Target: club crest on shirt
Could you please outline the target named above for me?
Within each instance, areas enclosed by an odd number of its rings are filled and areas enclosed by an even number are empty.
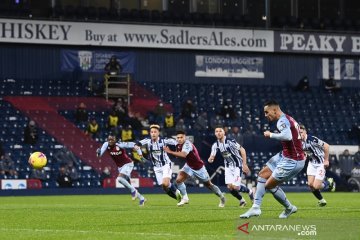
[[[277,167],[277,170],[279,174],[283,174],[285,171],[283,168],[279,167]]]
[[[221,153],[224,158],[228,158],[231,157],[231,153],[227,151],[225,151]]]

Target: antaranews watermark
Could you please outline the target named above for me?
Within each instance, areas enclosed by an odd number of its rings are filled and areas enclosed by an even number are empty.
[[[258,217],[260,218],[253,218],[246,220],[241,219],[237,220],[236,231],[237,239],[259,239],[263,240],[270,239],[325,239],[359,239],[360,233],[360,223],[359,219],[351,219],[338,221],[340,219],[314,219],[294,218],[285,220],[272,218],[273,219]]]
[[[248,222],[238,227],[238,230],[241,231],[246,234],[250,234],[252,232],[261,232],[259,231],[268,232],[289,232],[289,236],[291,236],[291,234],[296,234],[300,236],[316,236],[317,234],[317,230],[316,225],[292,224],[255,224],[251,225],[250,222]]]

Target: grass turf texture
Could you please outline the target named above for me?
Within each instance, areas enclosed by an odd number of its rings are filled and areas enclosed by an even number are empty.
[[[277,218],[283,209],[268,192],[264,199],[261,217],[247,220],[237,218],[240,214],[245,212],[251,205],[247,195],[245,198],[249,204],[244,208],[239,208],[237,199],[226,193],[227,203],[225,209],[218,208],[218,198],[212,194],[190,194],[190,204],[183,207],[176,207],[176,201],[163,194],[146,195],[148,202],[144,207],[138,207],[138,201],[131,202],[130,195],[45,196],[35,197],[0,197],[0,239],[44,239],[48,240],[55,239],[157,239],[248,239],[356,239],[360,239],[360,194],[354,193],[327,193],[323,194],[328,203],[326,207],[321,208],[317,206],[317,199],[310,193],[288,193],[287,195],[291,202],[298,207],[298,212],[285,221]],[[317,224],[317,235],[312,237],[304,236],[300,237],[293,232],[281,232],[274,231],[256,232],[250,230],[251,226],[257,224]],[[250,235],[236,229],[241,225],[250,221],[249,229]]]

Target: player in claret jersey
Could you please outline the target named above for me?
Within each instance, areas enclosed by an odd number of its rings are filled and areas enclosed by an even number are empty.
[[[108,152],[110,156],[116,164],[118,168],[119,175],[118,176],[118,181],[126,188],[130,190],[133,201],[137,198],[139,199],[139,205],[144,207],[146,200],[131,184],[129,180],[134,166],[134,164],[130,157],[127,154],[125,148],[129,148],[131,149],[135,147],[135,143],[131,142],[116,142],[116,137],[112,135],[109,135],[107,141],[103,144],[101,148],[97,149],[97,156],[100,157],[106,152]],[[140,150],[138,147],[137,151],[140,156],[142,156],[141,148]]]
[[[290,116],[282,112],[279,105],[276,101],[269,101],[264,104],[264,109],[265,117],[271,122],[276,121],[277,132],[264,131],[264,136],[267,138],[271,138],[279,140],[282,144],[283,150],[271,158],[266,164],[266,165],[259,173],[256,192],[253,206],[245,213],[239,216],[242,218],[248,218],[254,216],[258,216],[262,213],[260,208],[265,191],[269,190],[277,201],[285,207],[285,209],[279,216],[279,218],[288,218],[291,214],[296,212],[297,208],[289,202],[284,192],[279,186],[282,182],[290,180],[298,174],[303,168],[305,164],[305,156],[302,147],[299,124]]]
[[[219,207],[224,207],[226,202],[224,195],[218,187],[211,182],[203,161],[200,157],[198,152],[195,146],[187,139],[184,131],[177,131],[176,136],[177,143],[176,147],[176,151],[172,151],[169,147],[164,147],[164,151],[168,153],[177,157],[185,159],[186,163],[180,171],[177,177],[176,182],[179,190],[180,190],[182,197],[181,201],[176,205],[181,206],[188,203],[189,201],[186,190],[185,181],[189,176],[194,176],[199,180],[204,183],[205,186],[217,195],[220,199]]]

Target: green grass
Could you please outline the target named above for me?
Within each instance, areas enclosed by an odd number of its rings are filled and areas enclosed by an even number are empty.
[[[250,206],[247,196],[248,206],[244,209],[238,207],[238,202],[231,195],[227,194],[227,206],[223,209],[218,208],[218,198],[212,194],[190,194],[190,204],[181,208],[176,206],[176,201],[163,194],[146,195],[148,201],[145,207],[139,207],[136,202],[131,201],[130,195],[103,195],[69,196],[15,197],[0,197],[0,239],[44,239],[48,240],[55,239],[157,239],[247,239],[291,239],[299,237],[295,232],[289,232],[267,231],[257,232],[250,229],[255,225],[280,225],[289,224],[316,225],[318,235],[310,237],[303,236],[298,239],[360,239],[360,194],[352,193],[323,193],[329,205],[323,208],[317,207],[317,201],[311,193],[288,193],[287,195],[291,202],[298,206],[298,212],[285,221],[276,218],[283,209],[268,192],[264,199],[261,217],[244,220],[237,217]],[[246,234],[238,230],[237,227],[249,221],[250,234]]]

